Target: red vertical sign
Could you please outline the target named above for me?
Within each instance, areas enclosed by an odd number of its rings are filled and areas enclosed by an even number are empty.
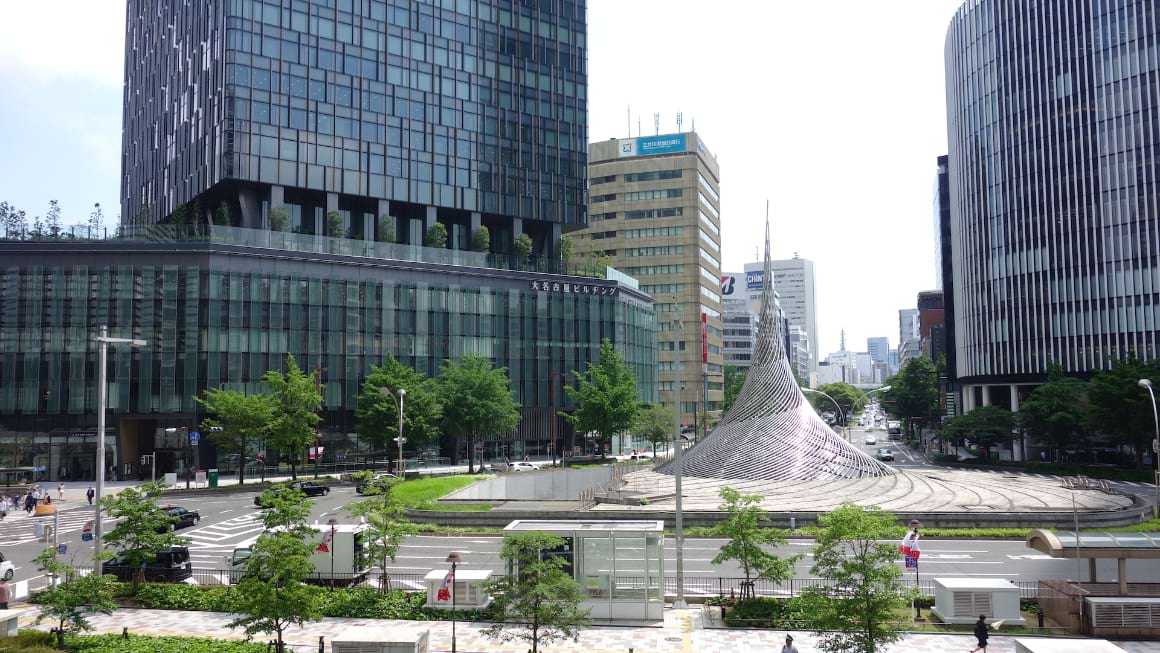
[[[707,323],[707,313],[701,313],[702,333],[702,355],[703,363],[707,363],[708,357]]]

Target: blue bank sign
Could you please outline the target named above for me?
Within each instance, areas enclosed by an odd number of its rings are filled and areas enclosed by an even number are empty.
[[[641,137],[633,139],[623,139],[619,141],[619,150],[618,155],[622,157],[643,156],[685,152],[687,148],[687,135],[683,133],[646,137]]]
[[[746,272],[746,285],[747,289],[761,289],[763,286],[763,279],[764,273],[759,271]]]

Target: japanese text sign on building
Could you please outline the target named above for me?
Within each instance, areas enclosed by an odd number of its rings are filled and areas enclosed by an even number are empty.
[[[529,288],[534,291],[570,294],[605,296],[615,296],[620,289],[616,286],[604,286],[592,284],[583,284],[567,282],[551,281],[546,280],[542,281],[532,280]]]

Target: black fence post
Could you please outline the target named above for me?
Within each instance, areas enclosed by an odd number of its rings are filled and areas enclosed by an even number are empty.
[[[319,636],[318,651],[320,653],[325,653],[325,651],[324,636]]]

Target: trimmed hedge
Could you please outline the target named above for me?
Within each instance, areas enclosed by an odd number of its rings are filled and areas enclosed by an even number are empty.
[[[161,637],[131,636],[127,639],[117,635],[101,635],[97,636],[68,636],[65,641],[67,651],[74,653],[266,653],[266,645],[238,641],[175,637]],[[53,645],[53,639],[49,632],[25,630],[19,633],[17,637],[0,639],[0,653],[61,653]]]

